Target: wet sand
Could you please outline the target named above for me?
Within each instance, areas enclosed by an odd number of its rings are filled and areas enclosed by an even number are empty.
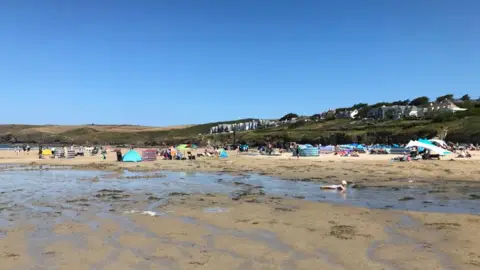
[[[288,157],[254,157],[233,154],[225,160],[203,158],[196,161],[163,161],[135,163],[117,163],[112,152],[105,162],[98,157],[79,157],[72,160],[37,159],[33,157],[0,152],[0,176],[12,170],[7,164],[26,164],[47,165],[57,164],[104,171],[102,177],[74,174],[78,186],[69,187],[59,173],[35,190],[13,186],[0,197],[0,269],[476,269],[480,268],[480,215],[431,213],[407,211],[371,209],[266,195],[259,189],[251,189],[228,196],[224,194],[185,194],[181,192],[158,193],[154,190],[135,186],[136,177],[121,176],[124,168],[134,171],[151,171],[155,174],[165,170],[192,172],[222,172],[239,175],[253,173],[273,175],[286,179],[333,182],[344,179],[367,185],[393,185],[438,184],[441,189],[460,185],[468,188],[480,181],[478,159],[467,160],[391,163],[386,159],[392,156],[373,156],[358,159],[327,156],[319,158],[294,160]],[[130,190],[107,188],[103,185],[115,185],[115,181],[127,181],[132,185]],[[56,196],[50,195],[48,181],[64,190],[55,190]]]
[[[68,216],[66,210],[54,205],[57,211],[20,218],[7,227],[3,225],[0,237],[0,255],[2,262],[0,269],[336,269],[477,269],[480,265],[480,236],[477,232],[480,221],[479,216],[376,210],[332,205],[257,195],[249,195],[236,200],[217,194],[197,195],[172,194],[166,204],[151,210],[156,216],[141,213],[149,200],[137,198],[127,203],[107,196],[100,198],[92,193],[92,198],[85,197],[81,200],[71,200],[69,211],[76,213]],[[100,200],[113,207],[105,212],[97,212],[83,205]]]
[[[473,159],[454,159],[447,157],[442,160],[402,162],[391,162],[392,155],[369,155],[365,154],[358,158],[352,157],[340,157],[332,155],[324,155],[320,157],[295,159],[288,155],[279,157],[261,156],[251,156],[242,154],[230,153],[230,157],[226,159],[200,157],[194,161],[184,161],[158,160],[153,162],[131,163],[116,162],[115,153],[109,153],[106,161],[97,156],[78,157],[70,160],[60,159],[47,159],[39,160],[36,155],[27,156],[22,154],[18,156],[12,151],[0,151],[0,164],[51,164],[75,166],[85,169],[117,170],[126,169],[140,171],[151,171],[160,170],[206,172],[219,172],[239,174],[247,174],[256,173],[278,177],[283,179],[332,183],[338,183],[343,180],[369,186],[392,186],[416,183],[418,184],[435,182],[447,185],[455,185],[455,182],[480,182],[480,152],[473,152]]]

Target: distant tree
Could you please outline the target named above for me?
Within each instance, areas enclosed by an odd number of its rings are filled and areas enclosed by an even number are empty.
[[[440,102],[444,100],[452,100],[454,96],[453,94],[448,94],[446,95],[437,97],[436,102]]]
[[[362,119],[362,118],[366,118],[368,114],[369,110],[373,109],[372,108],[371,106],[366,106],[361,108],[360,107],[359,112],[356,117]]]
[[[298,118],[298,115],[294,113],[291,113],[287,114],[281,118],[280,117],[280,121],[290,120],[294,118]]]
[[[366,103],[357,103],[359,104],[354,104],[352,107],[352,109],[360,109],[369,105]]]
[[[460,98],[462,101],[470,101],[471,99],[469,95],[467,94],[463,96]]]
[[[394,105],[390,102],[379,102],[377,103],[376,103],[370,106],[372,108],[376,108],[386,106],[390,106]]]
[[[399,100],[392,103],[392,105],[396,105],[405,106],[409,104],[410,102],[410,100],[408,99],[404,100]]]
[[[409,105],[418,106],[424,106],[428,104],[430,100],[429,99],[428,97],[424,96],[416,98],[409,103]]]

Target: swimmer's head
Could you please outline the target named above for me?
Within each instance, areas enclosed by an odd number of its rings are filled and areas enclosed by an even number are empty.
[[[343,180],[342,180],[341,184],[345,186],[347,185],[347,181]]]

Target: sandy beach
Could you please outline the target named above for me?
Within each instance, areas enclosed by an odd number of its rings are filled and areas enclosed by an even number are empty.
[[[477,231],[480,224],[480,215],[454,214],[373,209],[303,200],[265,194],[262,188],[245,184],[245,190],[234,196],[218,193],[185,193],[179,192],[159,193],[153,188],[146,188],[135,182],[141,179],[119,177],[124,169],[136,172],[158,173],[158,178],[163,171],[209,172],[237,175],[259,174],[294,180],[335,183],[342,179],[368,186],[434,185],[438,187],[475,186],[480,182],[478,154],[468,160],[450,160],[395,163],[388,161],[392,156],[363,156],[359,158],[342,158],[329,155],[316,158],[305,158],[250,156],[232,153],[228,159],[202,158],[195,161],[159,161],[136,163],[116,163],[114,153],[109,153],[106,161],[97,156],[88,156],[67,160],[48,159],[40,160],[34,155],[18,155],[9,151],[0,151],[0,175],[4,181],[22,173],[22,168],[14,172],[8,164],[29,165],[27,173],[16,181],[37,175],[38,181],[58,181],[64,186],[65,196],[56,191],[49,193],[46,184],[19,184],[2,188],[0,228],[0,269],[476,269],[480,268],[480,237]],[[42,171],[39,165],[61,165],[74,166],[72,173],[55,173],[55,169]],[[81,176],[92,169],[104,171],[101,176]],[[162,182],[166,189],[175,182]],[[77,185],[78,192],[69,186],[71,182]]]
[[[479,216],[373,210],[262,196],[251,196],[235,201],[224,196],[212,195],[171,196],[168,203],[158,208],[155,213],[167,213],[166,215],[152,216],[130,209],[141,209],[145,202],[140,201],[116,208],[114,213],[99,216],[87,207],[79,208],[77,216],[73,219],[61,219],[61,211],[39,219],[46,223],[34,225],[26,221],[18,221],[13,228],[2,228],[0,255],[2,259],[1,269],[129,269],[478,269],[480,262],[479,235],[476,231],[480,223]],[[221,213],[209,213],[204,209],[222,209]],[[70,203],[77,206],[82,204],[78,201]]]
[[[48,158],[40,160],[32,153],[28,155],[21,154],[17,156],[13,151],[0,151],[0,164],[41,164],[77,166],[83,168],[87,168],[111,170],[117,170],[122,168],[141,171],[163,170],[209,172],[222,172],[240,174],[248,174],[255,173],[274,176],[289,180],[314,181],[333,183],[338,183],[342,180],[364,185],[402,185],[411,180],[418,184],[436,182],[434,183],[454,184],[458,182],[480,182],[480,152],[473,152],[473,157],[468,159],[456,159],[452,157],[446,157],[441,160],[402,162],[390,162],[394,155],[372,155],[364,154],[359,157],[339,157],[332,154],[297,159],[288,154],[281,156],[268,156],[240,154],[229,152],[229,158],[225,159],[201,157],[194,161],[157,160],[153,162],[127,163],[116,162],[115,153],[109,152],[105,161],[98,156],[87,156],[74,158],[69,160]],[[128,150],[124,149],[123,154]]]

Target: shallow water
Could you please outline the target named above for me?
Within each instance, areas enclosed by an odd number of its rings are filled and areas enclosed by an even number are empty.
[[[173,172],[138,173],[126,172],[117,176],[101,171],[87,171],[63,169],[35,170],[27,168],[17,168],[0,171],[0,208],[11,207],[21,207],[40,212],[55,211],[50,207],[41,203],[67,203],[74,198],[90,195],[103,189],[124,191],[130,194],[148,194],[156,199],[152,201],[148,210],[164,203],[169,194],[173,192],[194,193],[217,193],[232,194],[246,190],[264,191],[267,196],[284,196],[316,201],[351,205],[372,208],[378,208],[455,213],[461,213],[480,214],[480,205],[479,200],[471,199],[480,196],[480,186],[461,186],[454,189],[442,190],[437,187],[430,189],[425,187],[381,188],[348,189],[346,193],[340,193],[336,191],[321,190],[319,183],[288,181],[260,175],[248,175],[236,176],[225,174],[220,174]],[[124,198],[125,202],[132,198]]]
[[[44,247],[61,241],[71,243],[80,250],[88,249],[88,234],[79,231],[61,235],[55,231],[56,225],[72,221],[79,224],[87,224],[93,234],[100,225],[101,220],[113,220],[120,229],[102,240],[113,250],[102,261],[92,264],[91,269],[102,269],[121,258],[123,251],[127,249],[139,258],[149,258],[136,264],[134,269],[150,269],[148,261],[173,269],[182,269],[177,262],[169,258],[152,256],[157,248],[155,245],[138,248],[134,245],[127,248],[119,242],[125,232],[140,234],[164,244],[189,247],[198,245],[194,242],[183,241],[163,235],[158,235],[145,227],[139,226],[129,219],[129,215],[147,215],[159,218],[177,219],[184,223],[195,224],[207,232],[202,238],[206,244],[200,249],[219,252],[245,262],[235,269],[249,269],[253,268],[252,259],[227,248],[220,248],[215,245],[217,237],[229,235],[261,244],[274,251],[289,255],[284,264],[285,269],[296,269],[296,263],[302,260],[318,258],[330,267],[324,269],[345,269],[328,250],[317,250],[310,252],[302,252],[283,242],[272,232],[260,230],[244,231],[217,227],[191,217],[179,216],[169,212],[158,212],[157,207],[168,202],[170,196],[181,196],[185,193],[223,193],[234,197],[244,194],[263,194],[278,197],[290,197],[315,201],[353,205],[361,207],[479,214],[480,201],[469,199],[472,194],[480,196],[480,187],[460,184],[447,189],[435,182],[431,187],[378,188],[348,189],[346,193],[320,190],[321,183],[287,181],[260,175],[239,175],[176,172],[120,173],[73,170],[62,167],[13,167],[9,165],[0,169],[0,240],[8,235],[6,229],[22,224],[34,225],[32,231],[25,234],[28,244],[28,254],[36,266],[54,269],[60,262]],[[366,252],[368,259],[396,270],[397,261],[382,259],[382,249],[413,245],[421,250],[423,242],[402,234],[399,226],[384,228],[390,239],[374,242]],[[446,269],[453,269],[446,255],[440,250],[432,249],[429,256]],[[216,207],[207,207],[201,210],[208,215],[221,215],[231,209]],[[415,226],[411,220],[405,220],[403,226]],[[256,262],[268,265],[268,261],[257,258]],[[186,257],[192,256],[184,250]]]

